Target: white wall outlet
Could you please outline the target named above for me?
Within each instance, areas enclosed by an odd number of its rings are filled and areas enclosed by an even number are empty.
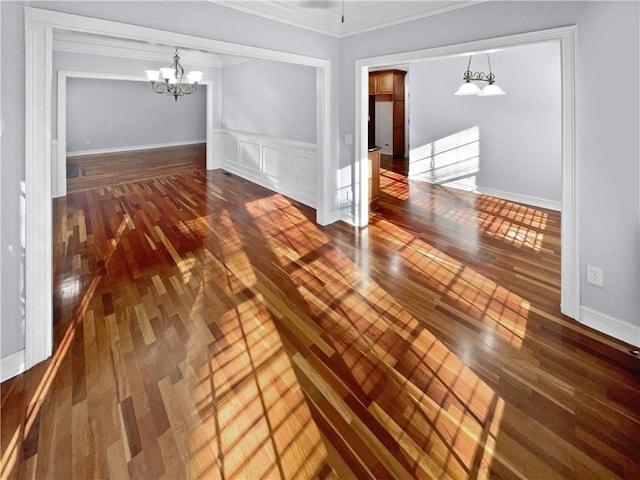
[[[587,281],[588,283],[599,287],[603,287],[604,281],[603,275],[603,271],[601,268],[590,265],[587,265]]]
[[[390,144],[388,143],[384,143],[384,147],[387,148],[391,147],[390,146]]]

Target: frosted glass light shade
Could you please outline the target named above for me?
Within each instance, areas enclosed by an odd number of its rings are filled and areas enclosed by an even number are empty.
[[[481,93],[481,91],[479,87],[475,84],[471,82],[464,82],[455,93],[454,95],[477,95]]]
[[[189,81],[189,83],[199,83],[202,78],[203,73],[200,71],[190,71],[187,76]]]
[[[147,70],[145,71],[148,78],[151,82],[157,82],[160,76],[160,71],[156,70]]]
[[[168,67],[162,67],[164,68],[160,68],[160,69],[163,79],[170,79],[174,78],[175,80],[175,77],[173,69]]]
[[[480,96],[491,96],[504,95],[507,93],[501,89],[498,85],[491,83],[490,83],[482,89],[482,91],[477,95]]]

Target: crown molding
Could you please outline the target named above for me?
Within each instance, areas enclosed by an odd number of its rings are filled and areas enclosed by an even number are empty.
[[[339,37],[345,37],[368,32],[409,22],[420,19],[436,15],[490,1],[491,0],[466,0],[455,2],[448,1],[442,2],[409,2],[417,4],[433,4],[435,3],[444,4],[437,7],[432,7],[425,11],[420,12],[408,13],[401,18],[393,18],[393,11],[399,7],[391,1],[387,2],[390,9],[381,14],[359,27],[357,24],[347,31],[343,32]]]
[[[296,8],[282,1],[274,2],[239,1],[235,0],[208,0],[208,1],[246,13],[282,23],[334,37],[341,37],[339,18],[332,21],[325,15],[317,15],[318,10],[316,9],[306,12],[300,8]]]
[[[312,31],[339,38],[363,33],[470,6],[490,0],[430,1],[415,1],[395,2],[386,0],[360,1],[346,1],[345,6],[345,23],[340,22],[342,14],[342,4],[338,2],[331,2],[335,5],[324,8],[316,8],[304,6],[304,2],[296,2],[285,0],[259,1],[235,0],[207,0],[217,4],[247,13]]]

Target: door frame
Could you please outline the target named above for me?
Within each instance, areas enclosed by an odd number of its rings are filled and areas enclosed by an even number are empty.
[[[52,158],[52,198],[67,196],[66,164],[67,150],[66,144],[67,94],[67,82],[68,78],[125,81],[150,82],[145,76],[78,71],[60,70],[57,77],[57,133],[56,137],[57,143],[55,158]],[[214,164],[214,158],[221,158],[215,153],[213,118],[213,80],[203,80],[198,83],[198,87],[206,87],[206,111],[205,115],[206,129],[206,169],[211,170],[220,166]]]
[[[396,64],[411,63],[432,59],[455,56],[468,56],[479,52],[538,43],[559,42],[561,58],[561,103],[562,107],[561,158],[562,183],[561,222],[561,313],[580,321],[580,243],[579,239],[580,211],[580,190],[578,106],[577,57],[577,25],[504,36],[451,45],[356,60],[355,69],[356,96],[355,101],[355,140],[354,219],[357,226],[363,227],[367,225],[369,216],[368,197],[368,186],[369,166],[367,154],[367,130],[368,78],[369,68]]]
[[[316,213],[316,222],[324,226],[338,219],[331,193],[336,189],[331,175],[330,142],[330,110],[331,100],[329,60],[183,34],[100,19],[28,7],[24,7],[25,35],[25,267],[25,343],[23,369],[27,369],[51,356],[53,344],[52,279],[53,240],[52,223],[52,83],[53,31],[79,32],[175,46],[185,49],[202,50],[235,56],[292,63],[316,68],[316,132],[318,175]]]

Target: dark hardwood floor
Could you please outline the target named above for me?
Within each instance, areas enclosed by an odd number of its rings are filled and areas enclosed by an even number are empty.
[[[628,354],[629,346],[580,325],[559,313],[559,217],[558,213],[407,180],[393,171],[382,171],[380,203],[367,229],[357,229],[340,222],[325,228],[315,224],[314,210],[227,173],[190,167],[173,176],[164,171],[140,180],[82,189],[54,202],[55,245],[54,357],[2,385],[1,478],[228,478],[257,479],[284,478],[532,478],[640,478],[640,360]]]
[[[409,159],[407,158],[395,158],[391,155],[385,154],[380,154],[380,165],[382,169],[386,169],[399,174],[406,177],[408,175]]]
[[[72,193],[100,187],[119,185],[133,181],[148,180],[162,176],[179,174],[191,171],[194,167],[205,168],[206,144],[192,144],[189,145],[104,154],[82,155],[67,158],[67,163],[75,163],[77,167],[77,176],[67,178],[67,192]]]

